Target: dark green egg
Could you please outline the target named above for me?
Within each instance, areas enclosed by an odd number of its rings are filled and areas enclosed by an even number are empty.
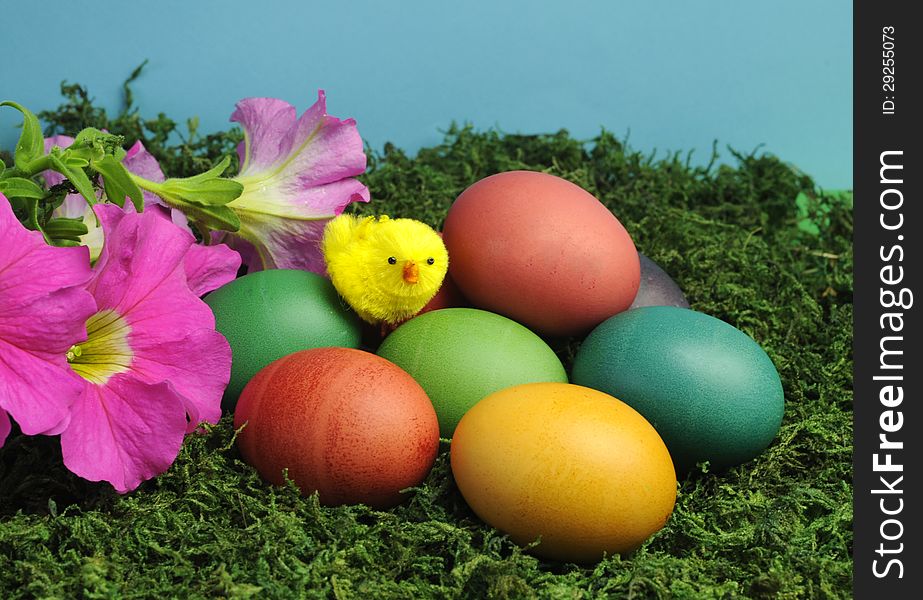
[[[766,353],[753,339],[734,327],[714,317],[688,309],[664,306],[653,306],[635,309],[615,315],[598,326],[584,341],[573,362],[572,382],[609,393],[633,407],[653,425],[665,442],[680,474],[694,468],[697,462],[708,461],[714,470],[746,462],[755,457],[769,445],[779,430],[784,410],[783,390],[777,370]]]
[[[217,289],[205,298],[205,302],[211,307],[216,319],[216,329],[226,337],[232,349],[232,366],[230,380],[222,401],[223,409],[232,413],[245,384],[262,368],[277,359],[300,350],[332,346],[356,348],[360,345],[361,327],[358,317],[345,305],[328,279],[316,274],[299,270],[277,269],[247,274]]]

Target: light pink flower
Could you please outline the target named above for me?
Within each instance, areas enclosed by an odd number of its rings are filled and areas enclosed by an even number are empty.
[[[244,186],[243,193],[227,205],[241,220],[240,230],[233,234],[217,234],[218,238],[240,251],[250,269],[289,268],[325,273],[319,243],[326,221],[342,212],[350,202],[369,202],[368,188],[353,177],[365,172],[366,162],[362,141],[353,119],[341,120],[326,114],[325,92],[319,91],[317,101],[298,118],[295,107],[281,100],[272,98],[248,98],[239,102],[230,119],[244,127],[245,140],[238,149],[241,163],[240,174],[234,179]]]
[[[231,355],[227,341],[215,331],[212,311],[197,296],[234,277],[240,257],[226,249],[220,253],[195,250],[193,235],[177,227],[154,209],[140,214],[104,203],[96,206],[105,234],[105,244],[87,288],[96,299],[97,311],[87,321],[87,339],[67,352],[71,367],[81,378],[82,389],[71,409],[71,422],[60,438],[66,467],[85,479],[110,482],[120,494],[132,490],[143,481],[165,471],[177,457],[184,435],[203,422],[216,423],[221,415],[220,401],[230,375]],[[187,272],[197,280],[187,281]]]
[[[92,296],[83,288],[91,276],[87,248],[60,248],[48,246],[40,233],[26,230],[14,216],[9,201],[0,193],[0,329],[0,447],[10,432],[9,414],[26,434],[56,434],[67,425],[70,405],[80,396],[81,384],[66,365],[65,354],[73,343],[86,339],[85,321],[96,309]]]

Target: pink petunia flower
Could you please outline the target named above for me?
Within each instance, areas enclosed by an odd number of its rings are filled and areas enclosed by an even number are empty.
[[[353,201],[369,202],[368,188],[353,177],[365,172],[366,162],[362,141],[353,119],[343,120],[327,115],[325,95],[321,89],[317,101],[298,118],[295,107],[281,100],[272,98],[247,98],[238,103],[230,121],[241,123],[246,138],[238,149],[241,163],[240,174],[234,179],[244,186],[243,193],[227,205],[241,220],[240,230],[232,234],[215,234],[241,253],[250,269],[290,268],[325,273],[319,242],[326,222],[343,211]]]
[[[25,434],[55,434],[68,424],[70,406],[81,394],[81,384],[66,365],[65,354],[73,342],[86,339],[85,321],[97,309],[93,298],[84,288],[91,275],[87,248],[60,248],[48,246],[40,233],[27,230],[17,220],[7,199],[0,193],[0,336],[0,447],[11,430],[10,414]]]
[[[213,313],[197,296],[235,277],[240,257],[228,250],[220,254],[195,248],[193,235],[175,226],[160,211],[150,210],[140,214],[105,203],[96,206],[106,240],[87,288],[96,300],[97,310],[86,322],[87,340],[74,345],[66,354],[72,370],[80,376],[81,390],[71,409],[70,423],[60,436],[66,467],[85,479],[110,482],[120,494],[132,490],[143,481],[165,471],[176,458],[184,436],[203,422],[216,423],[221,415],[220,401],[230,375],[231,353],[227,341],[216,331]]]

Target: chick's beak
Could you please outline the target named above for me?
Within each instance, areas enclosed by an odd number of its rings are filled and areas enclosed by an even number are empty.
[[[417,284],[419,277],[419,269],[415,262],[411,260],[409,260],[404,263],[402,276],[404,281],[411,284]]]

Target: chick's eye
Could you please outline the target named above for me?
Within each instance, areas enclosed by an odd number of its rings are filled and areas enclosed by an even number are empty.
[[[397,260],[395,256],[394,258],[393,256],[388,258],[388,263],[392,265],[396,264]]]
[[[432,258],[428,258],[426,262],[429,265],[433,265],[435,261],[434,258],[430,257]]]

